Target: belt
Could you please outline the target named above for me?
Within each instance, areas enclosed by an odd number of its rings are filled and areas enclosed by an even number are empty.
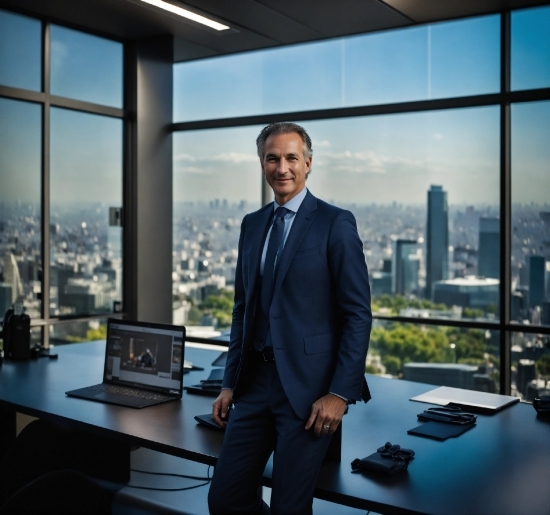
[[[250,354],[253,360],[256,361],[268,363],[275,363],[275,358],[274,353],[272,347],[266,347],[261,351],[251,350]]]

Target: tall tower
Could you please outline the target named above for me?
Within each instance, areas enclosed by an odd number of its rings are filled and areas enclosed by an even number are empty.
[[[416,292],[418,285],[418,278],[419,260],[417,250],[418,246],[416,240],[411,240],[399,239],[394,242],[394,247],[392,267],[393,272],[392,277],[392,291],[394,294],[407,295]]]
[[[448,279],[448,271],[449,267],[448,254],[449,241],[448,228],[448,213],[447,192],[444,191],[442,186],[438,186],[432,185],[428,193],[428,203],[426,237],[427,248],[426,265],[426,298],[431,299],[433,296],[433,286],[435,282]]]
[[[542,307],[542,304],[545,299],[545,260],[543,256],[537,255],[531,255],[529,258],[529,302],[531,309],[537,306]]]
[[[500,279],[500,222],[498,218],[487,218],[481,217],[479,223],[479,238],[478,271],[478,276]]]
[[[23,288],[16,259],[14,255],[10,252],[6,252],[4,255],[3,260],[4,278],[5,282],[11,286],[12,298],[12,303],[14,303],[22,298],[24,294]]]

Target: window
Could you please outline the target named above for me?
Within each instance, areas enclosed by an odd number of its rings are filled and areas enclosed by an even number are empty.
[[[55,25],[51,25],[51,90],[52,94],[114,107],[122,107],[123,48],[122,44]]]
[[[499,116],[498,107],[492,107],[317,121],[304,123],[313,139],[314,156],[312,173],[307,185],[315,195],[354,212],[370,269],[374,309],[382,315],[494,320],[498,317],[499,263],[498,245],[486,252],[485,244],[489,224],[498,239],[499,213]]]
[[[42,110],[40,105],[0,97],[0,170],[2,181],[0,192],[0,315],[1,318],[14,302],[23,302],[30,317],[39,319],[41,315],[42,240],[41,235],[41,193],[40,189],[41,175],[41,124]]]
[[[512,27],[511,48],[511,85],[513,90],[531,89],[545,87],[550,87],[550,6],[516,11],[512,13],[511,20]]]
[[[231,323],[236,260],[238,253],[238,241],[243,215],[260,208],[261,182],[262,176],[254,142],[260,127],[255,127],[238,128],[178,133],[174,135],[174,220],[173,273],[174,323],[186,324],[188,336],[209,337],[227,336]]]
[[[122,205],[122,120],[62,109],[53,108],[51,114],[50,229],[50,312],[52,316],[109,312],[114,311],[114,303],[122,301],[122,227],[109,227],[109,207]]]
[[[41,26],[40,21],[6,11],[0,9],[0,85],[37,91],[41,90],[41,53],[42,49],[41,40]],[[26,63],[22,67],[20,63]]]
[[[550,150],[547,145],[550,138],[550,101],[512,105],[512,194],[511,297],[511,318],[513,322],[534,325],[550,325]]]
[[[81,327],[97,324],[97,315],[121,311],[122,297],[122,228],[110,220],[110,208],[122,208],[123,145],[123,44],[2,10],[0,11],[0,247],[0,316],[15,302],[22,302],[33,326],[32,338],[47,345],[50,337],[59,342],[78,341],[82,336]],[[50,70],[42,60],[42,48],[50,53]],[[63,318],[87,318],[68,325]],[[31,94],[23,89],[45,93]]]
[[[174,112],[175,122],[229,117],[390,103],[497,92],[499,85],[499,17],[495,15],[477,18],[344,38],[178,64],[174,68],[175,81]]]
[[[373,299],[374,325],[366,370],[395,377],[491,392],[511,393],[526,399],[547,390],[550,328],[550,212],[549,193],[550,87],[550,6],[302,44],[176,64],[174,72],[175,168],[174,272],[175,318],[192,325],[222,320],[231,310],[230,292],[220,290],[208,300],[190,301],[181,295],[194,287],[187,270],[190,254],[183,254],[185,244],[199,257],[205,248],[231,248],[234,260],[239,228],[231,224],[231,238],[219,228],[220,216],[210,216],[224,198],[230,198],[234,185],[224,181],[241,177],[257,203],[263,198],[253,174],[258,170],[252,145],[261,127],[271,122],[273,113],[289,113],[286,119],[302,121],[313,139],[313,169],[306,186],[317,196],[354,212],[370,272]],[[203,328],[202,336],[228,337],[225,321],[214,333]],[[246,116],[255,116],[256,127],[241,127]],[[193,197],[205,202],[201,215]],[[501,51],[510,61],[501,70]],[[210,154],[199,151],[212,141]],[[513,92],[502,89],[510,79]],[[501,232],[511,222],[511,234]],[[254,210],[252,198],[245,212]]]

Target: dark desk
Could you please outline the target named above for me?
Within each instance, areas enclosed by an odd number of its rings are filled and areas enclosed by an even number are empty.
[[[532,406],[517,404],[494,416],[479,416],[477,426],[460,437],[443,442],[407,435],[406,430],[418,425],[416,415],[428,405],[408,401],[410,397],[432,389],[430,385],[369,377],[373,400],[366,405],[353,406],[344,420],[342,463],[326,463],[321,471],[316,492],[316,497],[380,513],[462,515],[548,515],[550,511],[550,423],[537,418]],[[17,411],[50,420],[62,421],[154,450],[213,465],[221,447],[222,434],[197,425],[193,418],[195,414],[209,412],[213,398],[185,394],[182,403],[169,403],[140,410],[135,410],[65,397],[64,391],[101,381],[104,341],[55,348],[60,358],[56,361],[42,360],[20,363],[5,363],[0,370],[0,406],[9,411]],[[366,476],[351,473],[350,462],[373,452],[387,441],[415,449],[417,457],[411,462],[408,473],[388,478],[376,475]],[[220,351],[186,348],[186,358],[207,368]],[[185,384],[195,383],[207,375],[206,371],[187,374],[184,379]],[[271,469],[270,463],[264,474],[268,485]]]

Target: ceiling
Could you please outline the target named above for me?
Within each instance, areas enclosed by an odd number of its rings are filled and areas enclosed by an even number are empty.
[[[354,34],[388,29],[429,22],[545,4],[547,0],[283,0],[168,0],[175,4],[231,26],[231,30],[217,32],[134,0],[0,0],[0,6],[119,39],[132,40],[169,34],[174,36],[174,62]]]

